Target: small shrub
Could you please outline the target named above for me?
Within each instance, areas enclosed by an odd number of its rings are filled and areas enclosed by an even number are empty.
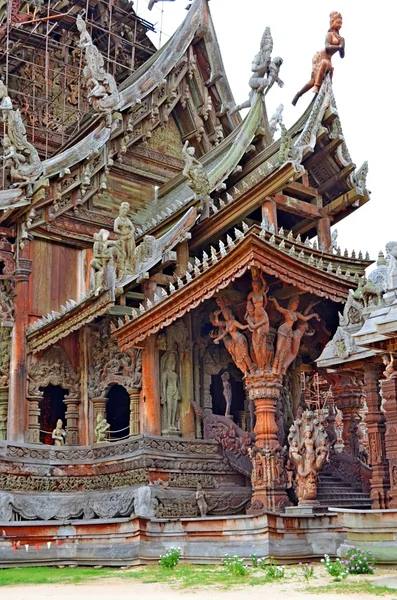
[[[244,576],[248,574],[248,566],[244,564],[244,559],[239,558],[237,555],[232,556],[226,555],[222,562],[225,567],[232,575],[237,576]]]
[[[344,561],[347,571],[351,574],[372,574],[374,569],[375,562],[372,556],[371,552],[362,550],[353,546],[348,549],[345,561]]]
[[[278,566],[276,561],[274,557],[270,557],[268,563],[265,558],[258,559],[258,567],[259,567],[266,572],[266,577],[270,580],[277,580],[283,578],[285,573],[285,566]]]
[[[348,576],[349,572],[344,561],[342,562],[338,557],[334,562],[330,559],[329,555],[324,555],[324,558],[320,560],[324,565],[329,575],[333,576],[335,581],[340,581]]]
[[[304,563],[300,562],[299,565],[300,566],[303,573],[304,578],[307,583],[311,580],[310,579],[314,577],[314,569],[313,564],[309,563]]]
[[[174,569],[177,564],[179,563],[181,554],[181,548],[170,548],[164,554],[160,556],[159,563],[160,566],[169,569]]]
[[[254,568],[258,568],[259,564],[258,565],[258,560],[259,560],[256,554],[251,554],[250,556],[252,564],[252,565]]]

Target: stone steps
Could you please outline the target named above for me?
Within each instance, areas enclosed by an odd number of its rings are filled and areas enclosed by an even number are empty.
[[[358,486],[342,480],[336,476],[320,473],[319,478],[318,491],[317,496],[318,500],[322,506],[330,506],[344,508],[367,510],[371,509],[371,502],[369,494],[363,492]]]

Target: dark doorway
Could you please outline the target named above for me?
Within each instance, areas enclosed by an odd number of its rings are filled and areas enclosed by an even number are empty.
[[[241,418],[241,413],[244,412],[245,398],[245,393],[242,381],[236,381],[231,374],[229,379],[232,389],[232,397],[231,412],[234,422],[238,424]],[[210,391],[212,399],[212,409],[214,414],[225,415],[226,403],[223,393],[223,384],[221,376],[224,371],[212,376]]]
[[[123,438],[129,435],[130,407],[130,397],[126,390],[123,386],[116,384],[111,387],[107,395],[106,416],[107,421],[110,425],[110,439],[118,439]]]
[[[62,387],[58,386],[49,385],[44,388],[41,388],[43,392],[43,397],[40,403],[40,443],[51,445],[53,443],[52,436],[52,431],[55,429],[57,420],[61,418],[64,429],[66,425],[65,415],[66,411],[66,406],[63,401],[67,392]]]

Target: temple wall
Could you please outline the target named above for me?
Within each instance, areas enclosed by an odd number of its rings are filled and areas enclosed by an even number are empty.
[[[128,519],[85,521],[76,521],[72,523],[42,522],[0,523],[0,529],[5,531],[0,538],[0,566],[73,564],[88,565],[131,565],[155,563],[166,548],[180,546],[184,560],[194,563],[220,563],[226,552],[248,559],[251,553],[266,557],[272,556],[287,562],[318,559],[326,553],[332,556],[342,554],[348,544],[353,545],[357,544],[372,551],[377,562],[388,564],[397,564],[397,511],[371,511],[365,512],[337,509],[332,509],[331,513],[319,516],[298,516],[290,517],[268,513],[252,516],[192,518],[176,520],[132,518]],[[30,544],[29,552],[25,551],[24,544]],[[21,542],[15,551],[12,546]]]

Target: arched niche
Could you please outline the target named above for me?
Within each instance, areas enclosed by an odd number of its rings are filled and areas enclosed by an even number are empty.
[[[109,386],[106,396],[106,419],[110,426],[110,438],[114,440],[124,438],[129,435],[131,411],[130,410],[130,395],[124,386],[117,384]]]
[[[42,389],[43,394],[39,404],[40,412],[40,442],[48,445],[52,444],[52,432],[55,428],[59,418],[65,425],[66,421],[66,405],[64,401],[67,391],[60,386],[55,386],[50,384]]]

